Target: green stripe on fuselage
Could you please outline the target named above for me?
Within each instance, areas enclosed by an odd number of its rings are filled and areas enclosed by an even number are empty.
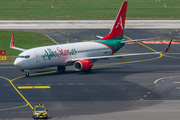
[[[102,43],[107,45],[111,47],[114,51],[114,53],[115,53],[126,44],[124,43],[120,43],[121,41],[125,41],[125,39],[109,39],[107,40],[98,40],[93,42],[95,42]]]
[[[111,39],[115,40],[122,40],[123,38],[123,34],[117,37]]]

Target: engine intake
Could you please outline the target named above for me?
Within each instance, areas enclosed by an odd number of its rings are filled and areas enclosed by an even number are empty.
[[[82,71],[91,70],[91,69],[93,65],[91,61],[87,60],[79,60],[75,62],[74,65],[74,69],[77,71]]]

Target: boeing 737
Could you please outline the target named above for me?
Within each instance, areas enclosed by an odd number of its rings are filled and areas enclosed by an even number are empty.
[[[53,67],[57,66],[57,70],[61,72],[64,72],[67,66],[73,65],[75,70],[78,71],[86,71],[90,72],[94,62],[97,61],[105,59],[114,58],[121,58],[127,56],[144,55],[155,54],[159,54],[167,52],[171,44],[172,40],[170,42],[167,48],[162,52],[136,53],[138,54],[117,55],[112,55],[115,53],[127,43],[129,42],[136,41],[149,40],[147,39],[143,39],[126,41],[123,37],[124,31],[126,14],[127,6],[128,1],[124,1],[118,14],[113,27],[112,28],[109,34],[104,37],[98,36],[98,37],[102,38],[99,40],[83,42],[72,43],[59,45],[55,45],[38,47],[26,50],[26,49],[19,48],[14,46],[14,33],[12,36],[10,47],[24,52],[20,53],[14,62],[14,65],[18,67],[20,69],[25,72],[25,76],[29,78],[29,70],[36,69],[51,67]]]

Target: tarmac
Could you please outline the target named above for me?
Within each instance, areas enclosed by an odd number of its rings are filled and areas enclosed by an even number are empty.
[[[32,107],[36,103],[45,103],[45,105],[48,109],[49,119],[54,120],[116,120],[150,120],[154,119],[159,120],[179,120],[180,106],[180,84],[179,77],[180,68],[179,61],[180,57],[179,44],[173,44],[165,55],[152,55],[142,56],[126,57],[122,59],[113,59],[96,62],[90,74],[74,71],[72,67],[68,67],[66,73],[57,73],[55,67],[35,70],[30,71],[30,77],[26,78],[24,77],[24,73],[22,72],[12,64],[0,64],[0,120],[32,120]],[[2,24],[9,24],[9,29],[8,26],[4,26],[6,30],[12,30],[35,32],[46,34],[58,43],[61,44],[65,43],[67,36],[71,42],[80,42],[86,40],[98,39],[96,35],[104,36],[109,33],[109,27],[113,25],[113,23],[109,26],[105,26],[100,29],[95,28],[91,28],[90,24],[78,23],[82,25],[85,24],[85,27],[80,29],[80,26],[76,28],[56,29],[57,28],[50,29],[51,26],[44,22],[41,27],[45,27],[47,29],[41,29],[37,26],[34,25],[39,23],[32,22],[26,23],[7,22]],[[180,27],[175,29],[167,28],[156,29],[152,28],[137,28],[125,28],[125,39],[129,40],[132,39],[144,38],[161,37],[159,41],[172,39],[180,40]],[[163,51],[167,45],[161,44],[146,44],[137,43],[133,44],[125,45],[117,54],[152,52],[152,50],[159,51]],[[51,88],[45,89],[19,89],[20,86],[48,86]],[[34,24],[31,29],[29,29],[28,25],[23,28],[23,24],[30,24]],[[145,23],[140,22],[136,24],[144,24],[143,27],[148,27]],[[76,26],[72,21],[69,24]],[[92,27],[98,26],[98,22]],[[88,26],[88,30],[84,28]],[[159,23],[153,23],[154,25]]]

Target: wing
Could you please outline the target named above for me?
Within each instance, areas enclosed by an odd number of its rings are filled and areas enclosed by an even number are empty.
[[[145,55],[155,54],[159,54],[164,53],[168,51],[173,40],[172,38],[166,49],[162,52],[154,52],[142,53],[134,54],[120,55],[116,55],[104,56],[90,57],[86,57],[78,59],[72,59],[67,62],[73,61],[72,62],[74,61],[81,60],[91,60],[96,61],[105,59],[114,58],[121,58],[129,56]]]
[[[152,39],[159,39],[161,37],[155,37],[157,38],[152,38],[140,39],[134,40],[122,41],[119,43],[124,43],[133,42],[140,41],[144,41]]]
[[[133,42],[140,41],[144,41],[152,39],[159,39],[161,37],[157,37],[155,38],[151,38],[139,39],[134,40],[122,41],[119,43],[124,43]],[[97,35],[95,36],[99,38],[100,38],[100,39],[104,37]]]
[[[25,51],[27,49],[19,48],[14,46],[14,34],[12,34],[11,43],[10,44],[10,48],[22,51]]]

